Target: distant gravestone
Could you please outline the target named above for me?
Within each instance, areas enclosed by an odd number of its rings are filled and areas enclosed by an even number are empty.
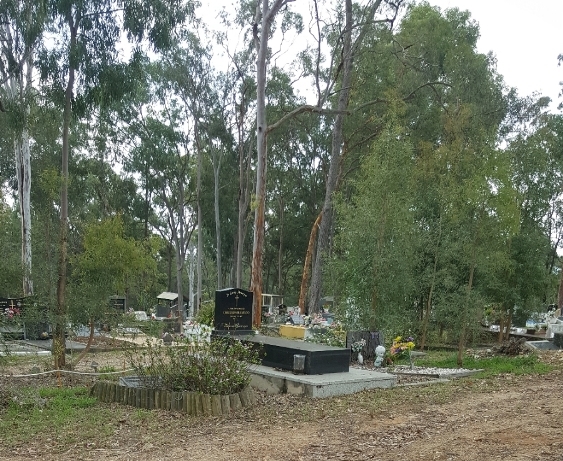
[[[215,291],[215,306],[214,325],[216,333],[237,335],[253,333],[252,328],[252,315],[253,293],[239,288],[229,288]]]
[[[295,315],[291,315],[291,322],[295,325],[302,325],[304,324],[304,320],[300,315],[294,314]]]
[[[363,359],[370,359],[375,358],[375,348],[380,345],[384,346],[384,342],[383,333],[378,331],[349,331],[346,336],[346,347],[351,348],[352,344],[363,339],[366,343],[363,349]]]

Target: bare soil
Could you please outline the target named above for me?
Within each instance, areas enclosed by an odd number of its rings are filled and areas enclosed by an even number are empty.
[[[2,434],[0,434],[0,460],[24,460],[39,458],[45,461],[74,460],[167,460],[171,459],[229,461],[233,460],[290,461],[327,460],[369,460],[392,461],[402,460],[471,461],[506,460],[517,461],[532,460],[563,461],[563,407],[561,398],[563,385],[563,352],[540,352],[541,359],[557,366],[557,370],[545,375],[523,376],[505,375],[484,379],[468,377],[437,384],[413,385],[384,390],[368,391],[353,395],[321,400],[313,400],[295,396],[258,394],[258,405],[224,418],[196,418],[177,413],[154,411],[140,418],[137,409],[109,405],[116,417],[107,423],[111,435],[61,438],[56,439],[50,434],[37,434],[30,443],[18,447],[7,453],[2,450]],[[97,353],[92,356],[100,366],[120,367],[122,360],[117,354]],[[80,434],[80,428],[68,428],[69,434]],[[42,386],[50,379],[45,377]]]

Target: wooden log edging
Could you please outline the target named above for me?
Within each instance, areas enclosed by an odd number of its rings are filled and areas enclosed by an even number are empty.
[[[212,395],[194,392],[176,392],[159,389],[142,388],[125,386],[116,382],[102,381],[97,381],[90,390],[90,395],[105,403],[117,403],[145,409],[158,409],[183,412],[190,415],[199,416],[225,416],[242,408],[251,406],[256,403],[256,398],[252,389],[248,387],[237,393],[229,395]]]

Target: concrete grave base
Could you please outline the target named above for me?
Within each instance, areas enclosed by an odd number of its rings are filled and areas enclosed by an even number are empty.
[[[370,389],[393,387],[396,383],[396,377],[387,373],[351,368],[348,372],[332,373],[317,375],[293,374],[292,372],[273,369],[265,366],[253,366],[251,370],[252,377],[251,386],[259,390],[272,394],[283,393],[297,395],[301,395],[312,398],[323,398],[351,394]]]

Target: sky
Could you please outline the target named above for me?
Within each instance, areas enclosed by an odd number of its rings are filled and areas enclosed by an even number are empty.
[[[559,96],[562,87],[558,84],[563,80],[563,66],[558,66],[557,56],[563,53],[563,0],[537,0],[533,2],[528,0],[427,0],[432,4],[443,9],[455,7],[472,12],[472,18],[479,23],[481,36],[478,42],[478,51],[485,54],[492,50],[497,59],[497,70],[503,77],[508,86],[517,88],[519,96],[527,96],[537,93],[548,96],[552,99],[550,110],[558,114],[557,105],[563,101]],[[309,0],[297,0],[288,7],[304,14],[308,13]],[[212,15],[210,10],[233,4],[233,0],[214,0],[213,5],[203,7]]]
[[[455,7],[470,11],[473,19],[479,23],[481,36],[477,45],[478,51],[482,53],[493,52],[497,59],[497,70],[503,77],[508,86],[517,88],[519,96],[528,96],[535,92],[551,97],[550,111],[558,114],[557,105],[563,101],[559,96],[562,87],[558,84],[563,81],[563,66],[558,66],[557,56],[563,53],[563,0],[538,0],[534,1],[514,0],[429,0],[429,3],[443,9]]]

